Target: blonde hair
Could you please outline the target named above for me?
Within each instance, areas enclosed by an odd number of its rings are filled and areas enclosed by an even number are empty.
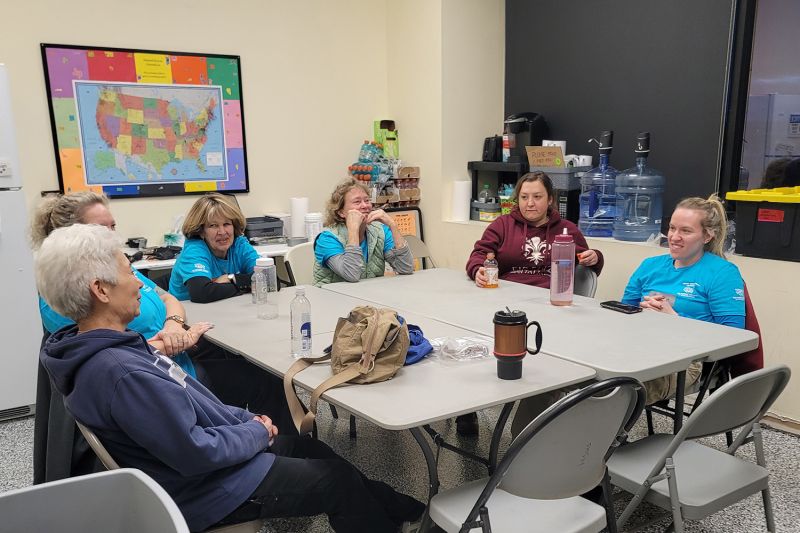
[[[209,220],[219,217],[231,220],[233,224],[235,236],[243,235],[246,222],[245,218],[239,207],[227,196],[219,193],[209,193],[198,199],[189,210],[182,228],[182,232],[186,238],[202,238],[203,227]]]
[[[326,205],[324,216],[324,226],[329,227],[342,223],[346,220],[337,213],[344,208],[345,198],[346,194],[355,189],[360,189],[369,196],[371,191],[361,182],[350,178],[348,178],[337,185],[330,197]]]
[[[46,237],[56,229],[82,222],[82,218],[87,209],[99,203],[107,207],[109,206],[108,198],[103,194],[99,194],[92,191],[84,191],[63,195],[52,196],[44,198],[37,208],[32,218],[30,230],[33,249],[38,249]]]
[[[708,233],[711,237],[710,241],[704,245],[704,250],[724,258],[724,243],[727,233],[728,222],[724,205],[720,199],[716,194],[712,194],[706,199],[698,197],[692,197],[681,200],[676,207],[676,209],[682,208],[700,211],[704,215],[701,221],[701,225],[704,231]]]

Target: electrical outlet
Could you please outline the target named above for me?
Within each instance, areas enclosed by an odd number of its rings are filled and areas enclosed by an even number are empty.
[[[11,177],[12,173],[11,163],[9,159],[0,158],[0,177]]]

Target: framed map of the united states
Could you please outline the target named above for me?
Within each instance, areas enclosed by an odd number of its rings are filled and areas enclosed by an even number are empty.
[[[228,193],[249,191],[246,157],[240,61],[238,56],[216,55],[50,44],[41,44],[60,190],[65,193],[90,189],[115,197],[164,196],[220,191]]]

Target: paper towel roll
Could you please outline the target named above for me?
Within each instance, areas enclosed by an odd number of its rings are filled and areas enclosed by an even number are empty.
[[[305,237],[305,216],[308,210],[308,197],[293,198],[290,199],[291,227],[291,237]]]
[[[470,207],[472,187],[472,182],[460,180],[453,182],[453,189],[451,213],[452,220],[465,222],[469,220],[470,216]]]

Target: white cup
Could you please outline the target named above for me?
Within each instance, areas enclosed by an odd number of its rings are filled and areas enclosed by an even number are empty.
[[[578,156],[574,154],[568,154],[570,155],[565,155],[564,158],[565,167],[569,167],[580,166],[577,161]]]
[[[592,166],[592,155],[579,155],[575,157],[575,166],[583,167]]]
[[[556,146],[561,147],[562,155],[566,155],[566,141],[562,140],[542,140],[542,147],[551,146]]]

